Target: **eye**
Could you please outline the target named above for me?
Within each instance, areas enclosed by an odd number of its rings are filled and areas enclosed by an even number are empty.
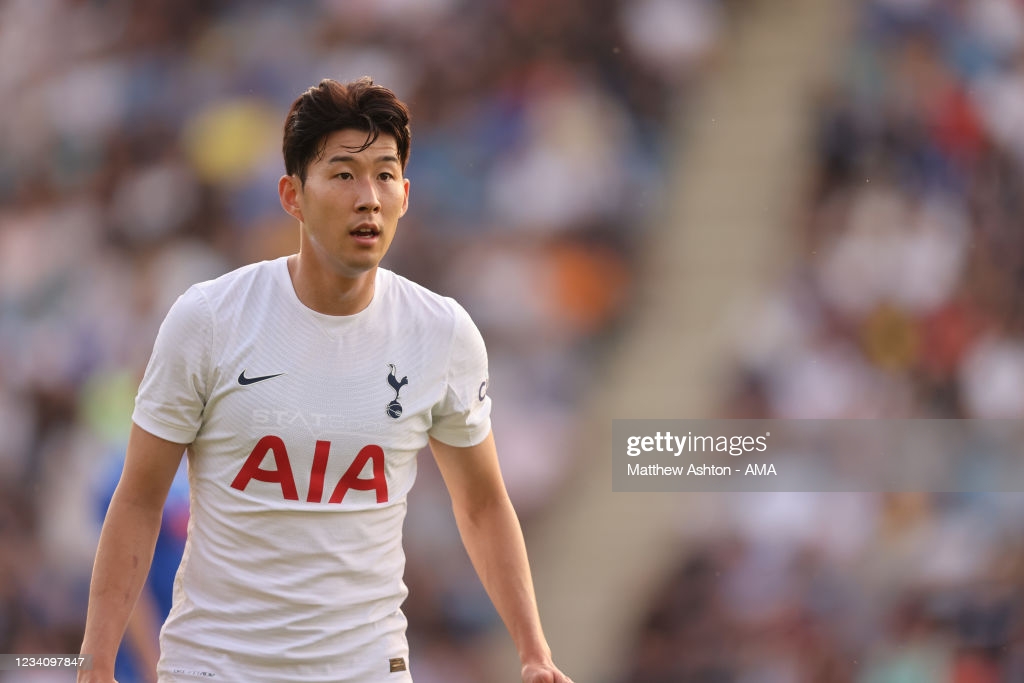
[[[381,172],[378,176],[380,180],[392,180],[394,179],[394,175],[392,173],[388,172]]]
[[[353,177],[351,173],[346,171],[344,172],[339,173],[334,176],[345,180],[352,179]]]

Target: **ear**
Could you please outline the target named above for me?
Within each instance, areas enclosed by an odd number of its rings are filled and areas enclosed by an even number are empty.
[[[404,194],[402,207],[400,216],[404,216],[408,208],[409,194],[410,186],[410,182],[408,178],[403,178],[404,188]]]
[[[301,181],[295,175],[284,175],[279,180],[279,197],[283,210],[300,222],[303,222],[303,216],[301,207],[299,201],[302,191]]]

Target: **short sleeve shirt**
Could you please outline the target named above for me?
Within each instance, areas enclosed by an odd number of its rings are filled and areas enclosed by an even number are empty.
[[[191,508],[188,541],[175,584],[173,607],[161,635],[160,681],[393,682],[410,680],[402,601],[406,595],[401,533],[407,494],[416,476],[416,454],[432,437],[454,446],[478,445],[490,431],[486,352],[481,336],[465,310],[450,298],[442,297],[383,268],[377,270],[374,297],[366,309],[350,316],[326,316],[308,309],[297,299],[284,258],[244,267],[215,280],[193,286],[175,303],[162,325],[136,401],[133,420],[143,429],[163,439],[187,444]]]

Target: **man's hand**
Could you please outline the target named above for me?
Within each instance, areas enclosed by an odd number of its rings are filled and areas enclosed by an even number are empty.
[[[560,671],[552,662],[545,664],[530,664],[524,665],[521,672],[523,683],[574,683],[571,679]]]

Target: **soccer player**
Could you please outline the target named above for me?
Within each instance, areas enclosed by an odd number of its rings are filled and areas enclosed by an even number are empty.
[[[78,674],[80,683],[110,683],[117,646],[148,571],[163,503],[183,453],[187,448],[191,509],[187,547],[175,581],[173,607],[161,631],[160,683],[199,681],[297,683],[396,683],[412,681],[401,603],[406,595],[401,530],[419,449],[429,444],[449,492],[466,551],[518,648],[524,683],[572,683],[554,665],[539,620],[522,533],[502,480],[490,427],[486,353],[480,334],[461,306],[378,266],[408,205],[409,181],[404,178],[410,139],[408,108],[389,90],[365,78],[345,85],[328,79],[300,95],[286,116],[283,145],[285,172],[278,185],[281,205],[299,224],[299,253],[243,268],[190,288],[172,307],[160,329],[137,399],[124,469],[104,523],[94,566],[82,653],[94,655],[94,670]]]

